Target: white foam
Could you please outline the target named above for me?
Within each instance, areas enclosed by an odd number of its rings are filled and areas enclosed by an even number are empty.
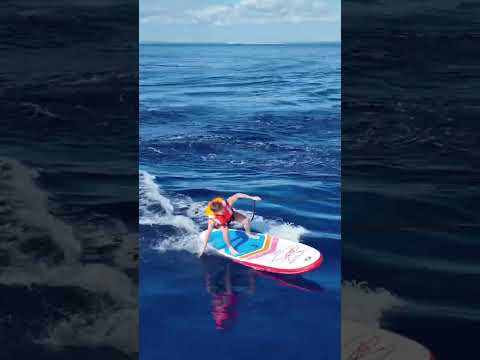
[[[142,225],[169,225],[178,229],[182,229],[190,233],[198,233],[198,227],[188,216],[174,214],[175,209],[170,200],[162,194],[160,186],[155,181],[155,176],[141,169],[140,174],[140,181],[139,185],[140,199],[139,203],[140,209],[140,216],[139,223]],[[159,204],[163,211],[159,212],[158,209]]]
[[[129,278],[124,273],[106,265],[101,264],[49,266],[44,263],[38,262],[33,262],[29,264],[24,264],[22,268],[10,268],[4,271],[0,275],[0,283],[6,285],[21,285],[29,287],[33,285],[45,285],[51,287],[78,287],[86,290],[92,293],[108,295],[114,301],[127,305],[136,305],[136,288]]]
[[[0,166],[2,187],[4,190],[1,195],[5,197],[16,216],[20,218],[23,223],[30,227],[34,227],[41,231],[47,232],[58,247],[62,250],[66,262],[71,263],[78,259],[82,251],[82,247],[79,241],[74,237],[72,227],[57,217],[53,216],[50,211],[48,203],[49,194],[37,186],[35,180],[38,176],[37,172],[12,159],[0,159]]]
[[[91,314],[77,314],[52,325],[50,327],[46,336],[34,342],[47,346],[54,350],[59,350],[67,346],[82,347],[87,347],[110,346],[128,354],[138,353],[138,312],[137,308],[131,308],[129,309],[120,309],[113,312],[107,312]]]
[[[82,241],[87,251],[91,248],[95,249],[101,247],[111,247],[114,261],[116,265],[123,269],[132,269],[137,268],[138,264],[136,258],[138,251],[138,236],[137,232],[130,232],[127,227],[122,221],[98,214],[94,216],[90,217],[83,222],[75,224],[77,237]],[[99,255],[95,252],[83,256],[83,259],[88,260],[88,257],[95,257]]]
[[[174,214],[175,209],[170,200],[161,193],[160,187],[155,181],[155,176],[146,171],[140,170],[140,216],[139,223],[142,225],[170,225],[178,229],[182,229],[189,233],[198,233],[198,227],[190,217],[180,214]],[[153,209],[152,206],[160,205],[164,212],[158,212],[157,208]],[[190,203],[193,202],[189,198]],[[185,198],[183,202],[187,201]]]
[[[152,147],[147,148],[159,154],[163,154],[165,153],[153,147]]]
[[[281,238],[296,242],[300,242],[303,235],[307,234],[309,231],[302,226],[294,225],[290,223],[280,223],[278,224],[272,224],[268,232],[273,235]]]
[[[141,209],[154,204],[160,204],[167,214],[172,214],[174,209],[173,210],[173,206],[169,200],[161,194],[159,185],[155,183],[155,176],[150,174],[146,171],[140,170],[139,183],[140,201],[140,205]]]
[[[137,313],[137,287],[133,280],[121,269],[131,269],[136,267],[134,254],[137,246],[137,235],[129,232],[121,221],[97,214],[85,219],[75,219],[75,223],[68,223],[51,212],[54,197],[36,184],[38,172],[13,159],[0,159],[0,196],[3,202],[0,211],[1,232],[8,238],[15,238],[16,241],[0,242],[0,247],[7,252],[13,265],[0,271],[0,284],[29,287],[33,285],[48,287],[80,288],[88,292],[90,298],[94,296],[101,313],[87,313],[65,314],[61,320],[56,320],[46,325],[45,333],[32,341],[56,348],[62,348],[66,346],[111,346],[125,353],[132,353],[138,351],[136,332],[138,326]],[[32,242],[45,237],[49,238],[64,255],[64,262],[50,262],[51,258],[44,259],[23,250],[21,245],[27,241]],[[97,263],[81,263],[79,259],[84,259],[89,256],[100,256],[95,250],[90,254],[82,254],[84,243],[86,249],[111,245],[114,262],[120,267]]]
[[[299,225],[295,225],[291,223],[286,223],[280,220],[265,219],[265,218],[259,215],[255,215],[254,220],[253,218],[252,228],[256,231],[264,233],[269,233],[274,236],[295,242],[301,242],[302,237],[309,232],[307,229]],[[245,212],[248,217],[252,217],[250,212]]]
[[[174,198],[175,207],[170,199],[163,195],[160,187],[155,181],[156,177],[147,171],[140,170],[140,216],[139,223],[142,225],[167,225],[172,227],[174,234],[162,239],[158,239],[151,248],[163,252],[171,250],[179,251],[184,250],[194,254],[198,253],[200,248],[198,238],[199,232],[199,227],[189,215],[193,215],[200,207],[200,203],[193,202],[191,198],[183,196]],[[160,205],[160,210],[157,205]]]
[[[40,105],[28,102],[25,102],[21,103],[21,106],[30,108],[34,112],[33,116],[40,116],[38,115],[44,116],[55,119],[59,119],[59,116],[55,114],[50,111],[45,107],[40,106]]]

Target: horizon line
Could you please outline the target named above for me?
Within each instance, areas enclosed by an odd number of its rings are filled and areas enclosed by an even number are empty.
[[[341,40],[334,40],[312,41],[301,41],[289,42],[291,41],[283,42],[233,42],[235,41],[229,42],[194,42],[172,41],[148,40],[139,41],[139,45],[146,44],[164,44],[187,45],[284,45],[307,44],[324,44],[341,43]]]

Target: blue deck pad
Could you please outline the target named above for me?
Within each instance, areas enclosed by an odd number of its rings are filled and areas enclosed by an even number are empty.
[[[245,232],[241,231],[229,230],[229,238],[231,243],[236,250],[239,254],[236,256],[241,256],[256,251],[261,248],[262,248],[267,237],[263,234],[257,234],[259,239],[253,239],[249,238]],[[214,231],[211,235],[209,242],[211,246],[218,250],[224,249],[226,254],[231,255],[229,250],[224,241],[222,231]]]

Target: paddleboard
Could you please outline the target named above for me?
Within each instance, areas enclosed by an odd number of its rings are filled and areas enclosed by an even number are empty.
[[[318,250],[306,245],[279,238],[270,234],[257,233],[255,238],[250,238],[243,230],[229,229],[229,240],[239,255],[232,255],[229,250],[224,241],[222,232],[217,229],[212,231],[209,241],[208,247],[219,255],[226,257],[236,262],[257,270],[283,274],[299,274],[311,271],[319,267],[323,261],[323,256]],[[200,237],[204,242],[207,231],[200,233]]]
[[[342,320],[342,360],[407,360],[434,360],[434,357],[428,349],[414,341],[400,335],[381,329],[368,327],[353,321]]]

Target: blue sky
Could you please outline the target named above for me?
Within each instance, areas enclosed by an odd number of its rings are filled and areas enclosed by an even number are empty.
[[[296,42],[340,41],[341,27],[341,0],[140,0],[140,41],[183,42],[224,42],[259,43]]]

